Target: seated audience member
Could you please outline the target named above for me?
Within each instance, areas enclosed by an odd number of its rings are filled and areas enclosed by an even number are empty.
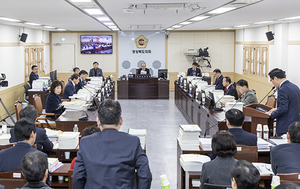
[[[51,142],[46,134],[46,133],[45,129],[37,127],[36,128],[36,138],[35,143],[38,150],[43,150],[48,151],[52,150],[53,146],[53,143]],[[32,120],[31,121],[35,122],[36,118],[37,118],[38,114],[35,108],[32,105],[28,105],[20,111],[19,114],[20,119],[24,118],[28,118]],[[10,129],[11,138],[9,140],[10,143],[14,143],[18,141],[16,137],[15,136],[14,129]]]
[[[202,173],[200,178],[201,186],[200,184],[200,189],[204,189],[204,183],[216,184],[221,185],[226,185],[230,186],[231,184],[231,180],[230,171],[236,161],[237,160],[232,157],[236,154],[237,151],[236,146],[233,135],[227,131],[219,131],[213,136],[211,145],[213,151],[217,156],[215,159],[209,162],[203,164],[202,169]]]
[[[286,144],[277,145],[277,146],[271,148],[271,163],[274,174],[281,173],[291,173],[300,172],[300,165],[299,161],[300,153],[300,121],[298,121],[291,124],[288,129],[287,137],[288,143]]]
[[[223,78],[223,85],[225,88],[224,96],[225,95],[227,95],[234,96],[236,101],[238,98],[238,96],[236,88],[231,84],[231,80],[230,77],[227,76]]]
[[[74,67],[73,70],[73,74],[79,74],[80,70],[78,67]],[[68,79],[68,83],[71,79],[71,78],[70,76]]]
[[[240,160],[236,162],[231,170],[231,176],[232,180],[231,181],[232,189],[254,189],[258,186],[260,179],[260,174],[258,170],[253,164],[248,162],[244,160]]]
[[[5,189],[5,186],[4,186],[0,184],[0,189]]]
[[[189,68],[187,72],[187,76],[195,76],[202,77],[202,75],[201,71],[198,67],[198,63],[194,62],[192,65],[192,68]]]
[[[86,136],[91,135],[97,132],[100,132],[101,131],[99,127],[95,126],[90,126],[86,128],[82,131],[81,135],[81,139],[82,138]],[[70,169],[74,169],[75,161],[77,158],[76,156],[72,161],[71,164]]]
[[[141,66],[142,67],[136,70],[137,74],[150,74],[150,70],[147,68],[146,67],[146,63],[142,63]]]
[[[27,182],[21,189],[31,189],[36,188],[47,189],[51,189],[46,183],[48,175],[48,164],[47,157],[44,156],[44,154],[38,151],[33,151],[35,152],[28,152],[22,159],[21,164],[21,168],[23,175]]]
[[[35,80],[39,79],[39,75],[37,74],[38,72],[38,67],[35,65],[34,65],[31,67],[32,71],[30,74],[29,82],[32,89],[32,84],[33,80]]]
[[[229,109],[225,114],[226,120],[226,124],[228,128],[228,130],[234,137],[236,144],[238,145],[257,146],[257,136],[253,134],[243,130],[242,127],[245,117],[244,113],[241,111],[237,109]]]
[[[298,184],[292,183],[285,183],[281,184],[275,187],[275,189],[300,189],[300,186]]]
[[[75,86],[76,88],[76,92],[77,94],[78,90],[82,89],[85,84],[85,80],[87,76],[88,73],[84,70],[81,70],[79,73],[79,77],[80,75],[79,79],[79,83]]]
[[[64,112],[64,107],[63,107],[61,99],[59,95],[61,94],[61,91],[63,86],[61,82],[57,80],[53,81],[50,87],[50,92],[46,99],[46,113],[50,113],[61,114]],[[56,117],[52,116],[52,120],[56,119],[54,118]]]
[[[75,163],[73,178],[73,183],[76,188],[128,188],[135,189],[137,188],[150,189],[152,179],[152,175],[149,168],[148,159],[141,147],[139,138],[119,131],[123,121],[121,114],[121,107],[119,101],[105,100],[99,106],[97,124],[99,125],[101,132],[97,132],[89,136],[83,137],[80,142],[80,146]],[[137,170],[138,186],[136,185],[135,170]]]
[[[242,79],[237,82],[237,87],[239,91],[242,95],[238,100],[238,102],[242,102],[244,105],[245,106],[251,104],[258,103],[255,93],[250,89],[248,89],[248,82],[245,80]]]
[[[76,92],[75,85],[79,83],[79,75],[77,74],[73,74],[71,77],[71,79],[67,84],[65,87],[63,97],[63,99],[69,99],[69,96],[74,96],[72,95],[76,94]]]
[[[89,77],[99,77],[103,76],[103,73],[101,68],[98,68],[99,65],[98,62],[94,62],[93,64],[93,68],[91,70],[90,68]]]
[[[18,121],[16,123],[14,127],[14,133],[16,138],[18,142],[14,146],[0,151],[0,172],[6,172],[16,170],[21,170],[21,161],[25,154],[31,151],[36,151],[38,150],[34,148],[31,146],[35,143],[36,137],[36,129],[35,122],[31,121],[33,120],[29,118],[24,117],[26,118],[22,118]],[[46,157],[47,157],[47,155],[43,153]]]
[[[222,74],[221,75],[221,70],[219,69],[215,69],[213,72],[215,78],[216,78],[214,83],[216,91],[217,90],[224,90],[223,82],[223,78],[224,78]]]

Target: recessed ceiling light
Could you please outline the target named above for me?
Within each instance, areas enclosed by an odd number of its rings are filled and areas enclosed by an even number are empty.
[[[34,23],[30,22],[25,22],[24,24],[36,26],[40,26],[41,24]]]
[[[107,26],[112,29],[117,29],[117,26]]]
[[[237,28],[246,27],[250,25],[236,25],[238,26],[233,26]]]
[[[48,26],[44,26],[44,28],[52,29],[56,27]]]
[[[199,16],[192,18],[191,21],[199,21],[207,18],[210,16]]]
[[[107,17],[98,17],[96,18],[100,21],[109,21],[111,20]]]
[[[212,11],[208,12],[208,14],[219,14],[227,12],[237,8],[238,7],[222,7],[217,9],[216,9]]]
[[[83,9],[84,11],[91,15],[101,15],[104,13],[99,9]]]
[[[291,20],[300,19],[300,16],[295,16],[297,17],[292,17],[281,19],[282,20]]]
[[[57,29],[57,31],[66,31],[66,29]]]
[[[223,28],[219,28],[222,30],[229,30],[234,28],[225,27]]]
[[[115,28],[111,30],[117,31],[120,29],[117,28]]]
[[[92,0],[70,0],[70,1],[75,3],[79,3],[92,2]]]
[[[173,28],[168,28],[165,30],[173,30]]]
[[[14,19],[10,18],[0,17],[1,20],[9,21],[14,22],[21,22],[21,20]]]
[[[113,26],[115,24],[111,22],[103,22],[104,25],[109,26]]]
[[[180,25],[175,25],[171,27],[175,28],[179,28],[183,26]]]
[[[179,24],[186,25],[191,24],[193,22],[183,22]]]
[[[274,23],[276,21],[264,21],[260,22],[253,23],[258,25],[261,24]]]

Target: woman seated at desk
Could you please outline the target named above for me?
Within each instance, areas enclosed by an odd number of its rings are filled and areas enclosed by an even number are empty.
[[[237,160],[233,158],[237,151],[236,144],[233,135],[227,131],[219,131],[213,136],[212,141],[212,148],[213,152],[218,156],[215,159],[209,162],[203,164],[202,169],[202,173],[200,179],[201,184],[200,189],[204,189],[205,188],[204,184],[207,183],[211,184],[224,185],[231,186],[231,178],[230,171],[231,169],[234,165]]]
[[[47,95],[46,104],[46,113],[52,113],[59,114],[59,115],[63,113],[65,109],[64,108],[62,104],[62,103],[61,99],[59,95],[60,95],[62,88],[63,87],[61,82],[57,80],[56,80],[54,81],[53,81],[50,87],[50,92],[48,96]],[[51,120],[55,120],[55,117],[53,116],[51,116]]]

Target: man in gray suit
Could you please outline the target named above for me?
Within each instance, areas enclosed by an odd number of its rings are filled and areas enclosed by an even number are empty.
[[[237,82],[237,86],[238,90],[242,95],[237,101],[238,102],[243,102],[243,105],[246,106],[250,104],[258,103],[255,93],[250,89],[248,87],[248,82],[245,80],[242,79]]]

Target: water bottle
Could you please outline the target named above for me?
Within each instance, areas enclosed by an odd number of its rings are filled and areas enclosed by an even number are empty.
[[[78,127],[76,123],[73,128],[73,132],[78,132]]]

